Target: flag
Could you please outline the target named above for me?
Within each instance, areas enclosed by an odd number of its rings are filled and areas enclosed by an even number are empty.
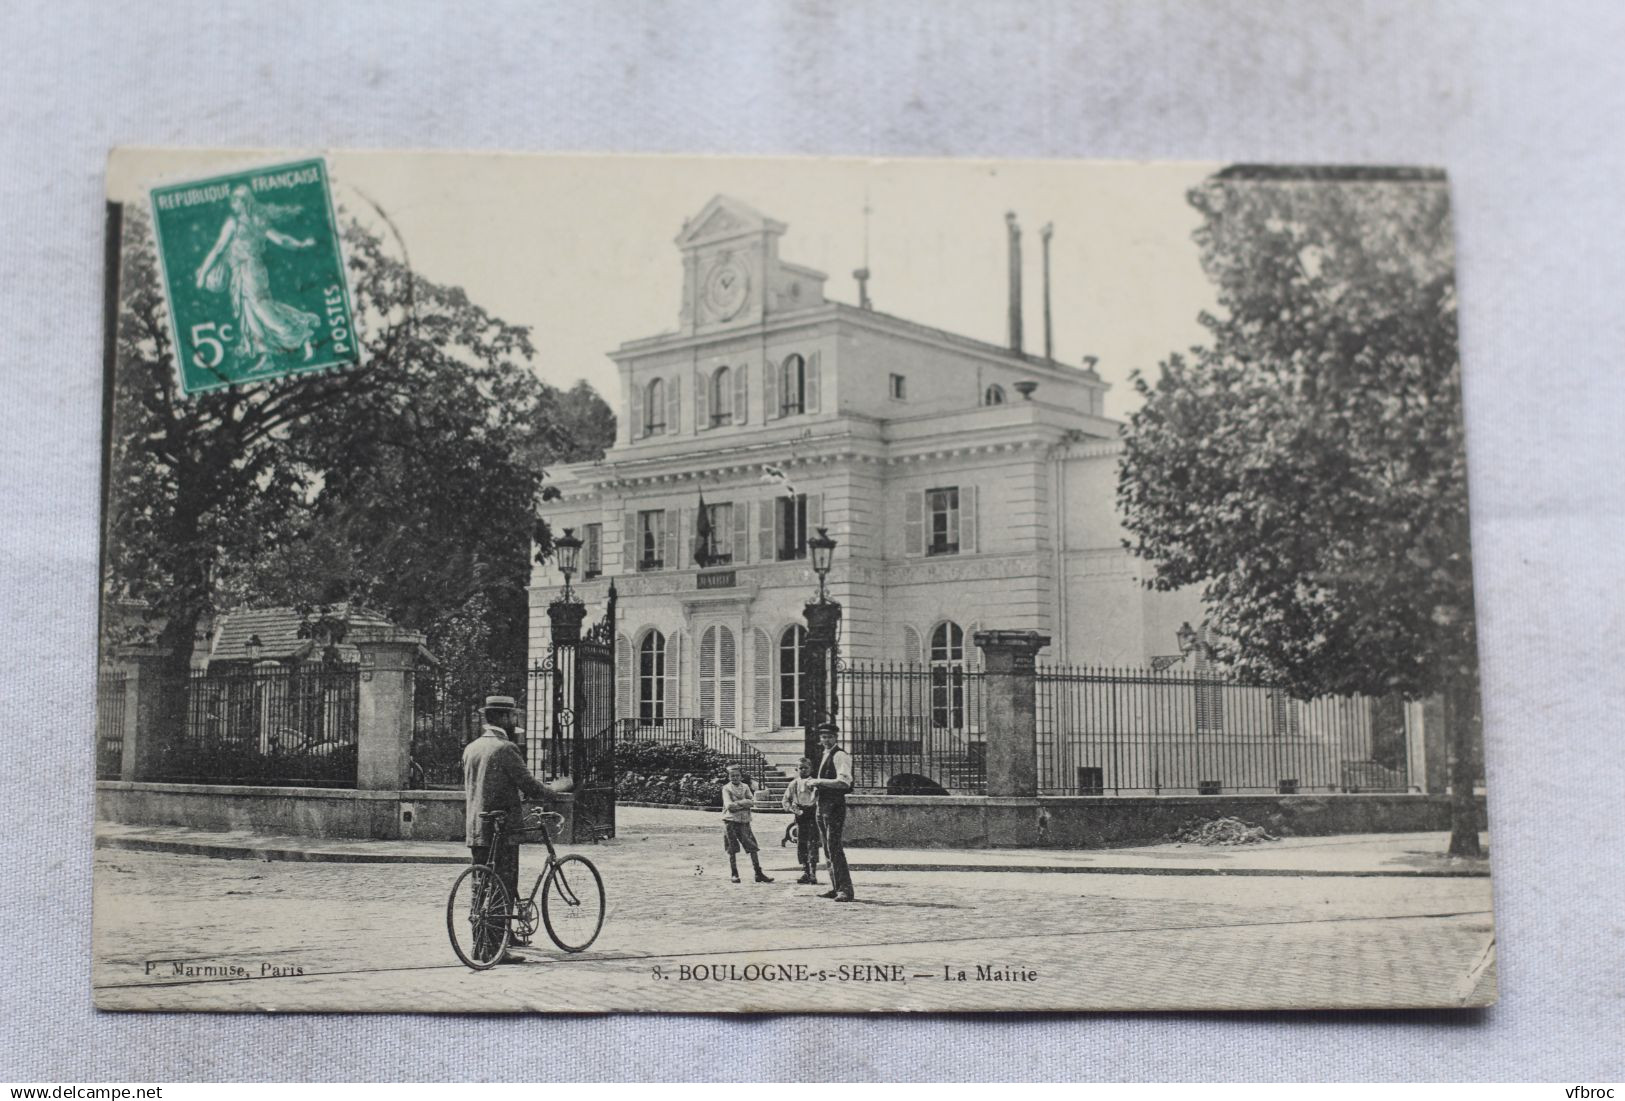
[[[795,488],[789,481],[787,475],[780,467],[770,464],[764,464],[761,481],[782,487],[786,496],[791,497],[797,496]]]
[[[693,561],[702,568],[711,565],[711,554],[712,530],[709,513],[701,491],[699,495],[699,501],[693,545]]]

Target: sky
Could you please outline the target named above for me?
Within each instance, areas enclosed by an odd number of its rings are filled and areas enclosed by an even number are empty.
[[[1107,383],[1106,413],[1121,418],[1135,405],[1128,381],[1132,370],[1154,371],[1158,361],[1203,339],[1196,317],[1214,302],[1191,235],[1200,220],[1184,195],[1218,164],[827,158],[755,158],[332,151],[327,153],[336,201],[347,210],[388,213],[411,265],[429,280],[463,286],[471,299],[502,319],[531,327],[540,377],[562,387],[584,378],[615,406],[619,396],[611,348],[676,328],[683,275],[675,236],[718,192],[738,198],[788,226],[779,246],[782,259],[827,273],[826,297],[856,304],[854,270],[864,264],[866,220],[871,297],[877,310],[1000,345],[1006,340],[1007,274],[1005,212],[1015,210],[1023,230],[1024,327],[1028,352],[1043,352],[1040,226],[1053,223],[1051,270],[1056,359],[1074,364],[1093,354]],[[142,204],[152,184],[307,155],[311,152],[138,150],[115,150],[108,167],[109,198]]]

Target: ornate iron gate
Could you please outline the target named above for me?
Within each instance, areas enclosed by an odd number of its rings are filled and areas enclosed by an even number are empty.
[[[532,670],[529,693],[533,710],[541,699],[548,699],[547,730],[532,768],[547,780],[567,776],[574,781],[574,822],[571,840],[576,843],[610,838],[615,835],[615,704],[614,625],[617,594],[612,582],[603,618],[583,633],[586,606],[568,596],[557,599],[547,608],[553,635],[547,658]]]

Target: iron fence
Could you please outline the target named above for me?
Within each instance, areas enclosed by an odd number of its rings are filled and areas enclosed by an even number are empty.
[[[154,779],[170,782],[332,787],[355,787],[357,780],[357,744],[359,667],[322,664],[224,671],[194,670],[183,683],[166,684],[158,714],[171,722],[163,734]]]
[[[1279,690],[1212,677],[1136,670],[1039,666],[1036,687],[1039,792],[1060,795],[1275,793],[1403,791],[1410,787],[1403,729],[1383,720],[1393,711],[1364,696],[1326,697],[1301,702]]]
[[[525,731],[514,740],[528,754],[529,739],[543,727],[527,710],[527,693],[532,675],[523,664],[491,667],[476,673],[451,674],[420,666],[414,678],[414,724],[409,784],[417,788],[462,789],[463,783],[461,760],[464,747],[481,733],[483,722],[480,712],[488,695],[507,695],[515,698]]]
[[[98,779],[118,780],[121,774],[124,740],[127,675],[121,672],[106,672],[98,675],[96,717],[96,762]]]
[[[854,760],[854,787],[861,791],[880,791],[892,794],[985,794],[986,772],[983,673],[955,662],[938,664],[842,662],[837,669],[838,717]]]

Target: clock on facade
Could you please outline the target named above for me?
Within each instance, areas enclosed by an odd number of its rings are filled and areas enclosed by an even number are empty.
[[[725,321],[730,320],[740,312],[748,296],[750,279],[749,274],[739,261],[729,256],[723,256],[712,265],[706,279],[704,290],[706,303],[715,319]]]

